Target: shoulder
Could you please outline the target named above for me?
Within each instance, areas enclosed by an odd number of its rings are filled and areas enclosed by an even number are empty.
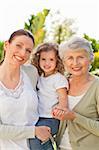
[[[98,76],[94,76],[94,80],[93,85],[95,87],[99,87],[99,77]]]
[[[67,80],[65,76],[58,72],[55,74],[54,75],[55,78]]]
[[[38,72],[36,68],[36,67],[30,64],[24,64],[26,65],[22,65],[22,70],[26,73],[30,80],[34,89],[36,88],[36,86],[38,78],[39,74],[38,76]]]
[[[26,65],[22,65],[22,71],[23,69],[26,73],[30,72],[28,73],[33,72],[34,72],[38,74],[36,67],[30,64],[24,64]]]
[[[68,89],[68,81],[65,76],[58,72],[57,74],[56,72],[54,79],[55,81],[55,85],[59,87],[67,87]]]
[[[65,76],[58,72],[58,73],[55,74],[55,77],[58,82],[63,82],[67,84],[68,82],[67,78]]]

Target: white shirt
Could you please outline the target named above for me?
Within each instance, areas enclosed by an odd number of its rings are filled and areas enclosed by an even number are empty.
[[[56,90],[64,87],[68,88],[68,82],[66,78],[61,74],[59,73],[55,73],[57,74],[53,74],[47,77],[42,77],[44,76],[39,77],[39,78],[37,86],[38,90],[39,106],[39,113],[40,117],[45,117],[50,118],[52,117],[51,113],[52,109],[53,106],[58,103],[58,92],[57,94]]]
[[[21,78],[19,84],[14,90],[8,89],[1,83],[0,84],[0,119],[4,125],[5,124],[19,126],[35,125],[35,124],[38,120],[38,114],[37,110],[38,104],[38,100],[36,94],[33,89],[29,79],[25,72],[21,71],[22,80]],[[28,150],[27,140],[26,139],[18,140],[11,139],[11,140],[0,139],[0,150]]]
[[[67,127],[64,133],[59,146],[60,148],[60,150],[61,150],[61,148],[65,150],[72,150],[71,143],[70,145],[68,131],[68,127]],[[72,110],[79,102],[83,96],[85,94],[78,96],[72,96],[68,95],[68,99],[69,109]]]

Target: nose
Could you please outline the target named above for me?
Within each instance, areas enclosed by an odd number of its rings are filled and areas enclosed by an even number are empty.
[[[77,58],[74,58],[73,63],[75,65],[77,65],[79,62]]]
[[[46,60],[45,64],[48,65],[50,64],[49,60]]]
[[[24,56],[26,55],[26,51],[23,47],[20,51],[21,56],[25,57]]]

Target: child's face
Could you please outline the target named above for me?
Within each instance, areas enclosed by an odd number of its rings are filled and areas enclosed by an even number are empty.
[[[47,52],[44,51],[40,53],[40,60],[39,64],[42,70],[44,71],[46,77],[47,76],[48,76],[54,73],[55,71],[56,66],[56,62],[57,62],[55,53],[52,49],[51,51],[47,51]]]

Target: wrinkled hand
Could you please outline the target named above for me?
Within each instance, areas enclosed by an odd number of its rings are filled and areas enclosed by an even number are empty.
[[[69,110],[66,110],[55,108],[52,110],[53,119],[54,118],[61,120],[71,120],[71,121],[75,119],[76,118],[75,113]]]
[[[51,129],[49,127],[45,126],[36,126],[35,129],[35,135],[38,139],[42,141],[46,141],[50,138],[51,134]]]

